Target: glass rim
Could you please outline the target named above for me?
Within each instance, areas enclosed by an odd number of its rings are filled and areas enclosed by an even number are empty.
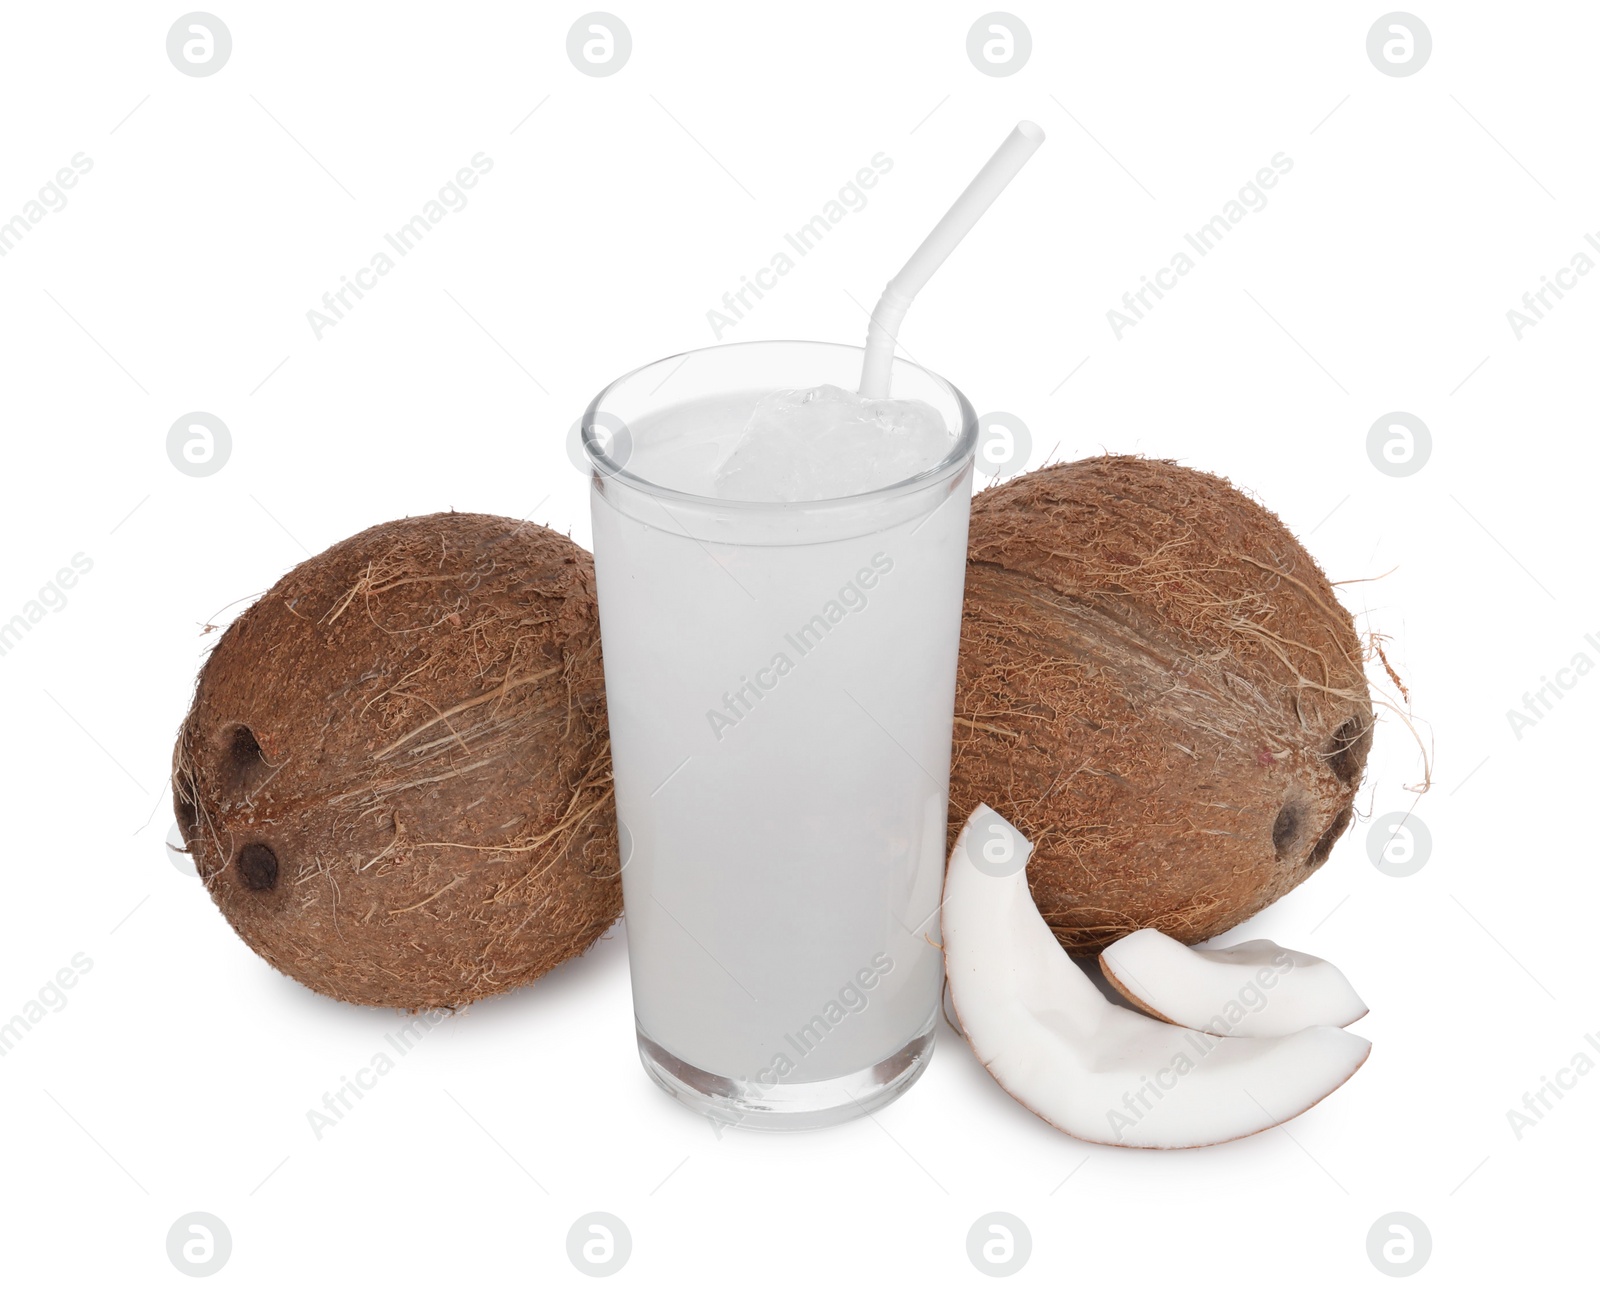
[[[767,501],[722,498],[670,488],[629,471],[625,465],[614,462],[602,448],[593,428],[607,398],[625,383],[650,369],[712,351],[751,347],[807,346],[865,353],[862,345],[794,338],[730,342],[683,351],[644,363],[609,382],[591,401],[581,418],[580,437],[584,453],[603,478],[619,480],[629,487],[670,502],[744,513],[798,511],[809,509],[847,507],[888,500],[933,486],[960,472],[975,453],[978,429],[976,412],[961,390],[946,378],[908,359],[893,357],[891,372],[911,369],[922,373],[953,396],[962,423],[949,452],[935,464],[916,474],[867,492],[803,501]]]

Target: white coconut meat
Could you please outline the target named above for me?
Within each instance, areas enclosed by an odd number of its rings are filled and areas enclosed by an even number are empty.
[[[998,813],[979,805],[962,829],[948,867],[941,920],[952,1006],[976,1056],[1009,1094],[1049,1123],[1077,1138],[1110,1145],[1170,1149],[1211,1145],[1262,1131],[1304,1112],[1340,1086],[1366,1060],[1370,1043],[1334,1026],[1318,1026],[1276,1039],[1218,1038],[1160,1021],[1109,1002],[1060,946],[1034,905],[1025,876],[1031,844]]]
[[[1102,952],[1099,963],[1112,986],[1135,1005],[1159,1019],[1219,1036],[1278,1037],[1315,1025],[1347,1026],[1367,1014],[1367,1007],[1339,969],[1325,960],[1259,939],[1220,949],[1194,949],[1152,928],[1125,936]]]

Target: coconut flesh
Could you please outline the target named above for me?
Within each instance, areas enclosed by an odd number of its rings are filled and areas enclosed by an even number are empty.
[[[226,629],[205,664],[174,752],[174,804],[185,843],[211,896],[241,938],[275,967],[316,991],[350,1002],[410,1009],[458,1006],[521,985],[585,949],[620,915],[621,899],[592,560],[568,538],[542,527],[493,516],[447,513],[378,525],[297,566]]]
[[[1152,927],[1189,944],[1217,937],[1316,873],[1348,826],[1372,737],[1373,715],[1362,642],[1324,574],[1277,517],[1221,479],[1167,462],[1112,455],[1049,467],[979,492],[972,505],[950,792],[950,835],[980,801],[1015,821],[1038,847],[1028,873],[1035,901],[1063,945],[1077,954],[1096,952],[1128,933]]]
[[[1265,1130],[1305,1111],[1339,1087],[1366,1060],[1370,1043],[1335,1026],[1313,1026],[1279,1038],[1217,1038],[1111,1004],[1064,951],[1032,899],[1026,874],[1032,844],[997,812],[980,804],[959,834],[947,871],[941,922],[952,1006],[975,1054],[1005,1091],[1044,1120],[1077,1138],[1110,1145],[1152,1148],[1189,1148],[1222,1142]]]
[[[1348,1026],[1369,1011],[1344,974],[1331,963],[1306,953],[1281,947],[1268,940],[1253,940],[1225,948],[1192,949],[1156,930],[1147,928],[1120,940],[1102,952],[1098,960],[1107,979],[1127,1000],[1155,1018],[1221,1036],[1274,1037],[1317,1025]]]

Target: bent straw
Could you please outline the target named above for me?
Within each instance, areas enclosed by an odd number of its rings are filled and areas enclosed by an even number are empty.
[[[1045,135],[1039,126],[1027,120],[1020,121],[888,285],[870,317],[859,393],[866,398],[888,398],[891,362],[900,325],[916,295],[1043,142]]]

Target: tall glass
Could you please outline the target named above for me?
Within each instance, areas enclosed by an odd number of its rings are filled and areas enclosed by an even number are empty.
[[[817,502],[748,502],[715,498],[650,478],[655,437],[680,439],[766,391],[829,384],[855,389],[863,359],[860,347],[791,341],[718,346],[658,361],[622,377],[598,394],[582,420],[582,440],[591,475],[593,532],[634,1004],[640,1054],[650,1076],[676,1098],[718,1118],[763,1128],[807,1128],[842,1121],[888,1102],[915,1081],[929,1058],[943,979],[937,920],[945,852],[948,779],[976,419],[965,397],[945,380],[900,359],[893,364],[892,397],[926,401],[944,418],[953,445],[945,458],[916,476],[868,493]]]

